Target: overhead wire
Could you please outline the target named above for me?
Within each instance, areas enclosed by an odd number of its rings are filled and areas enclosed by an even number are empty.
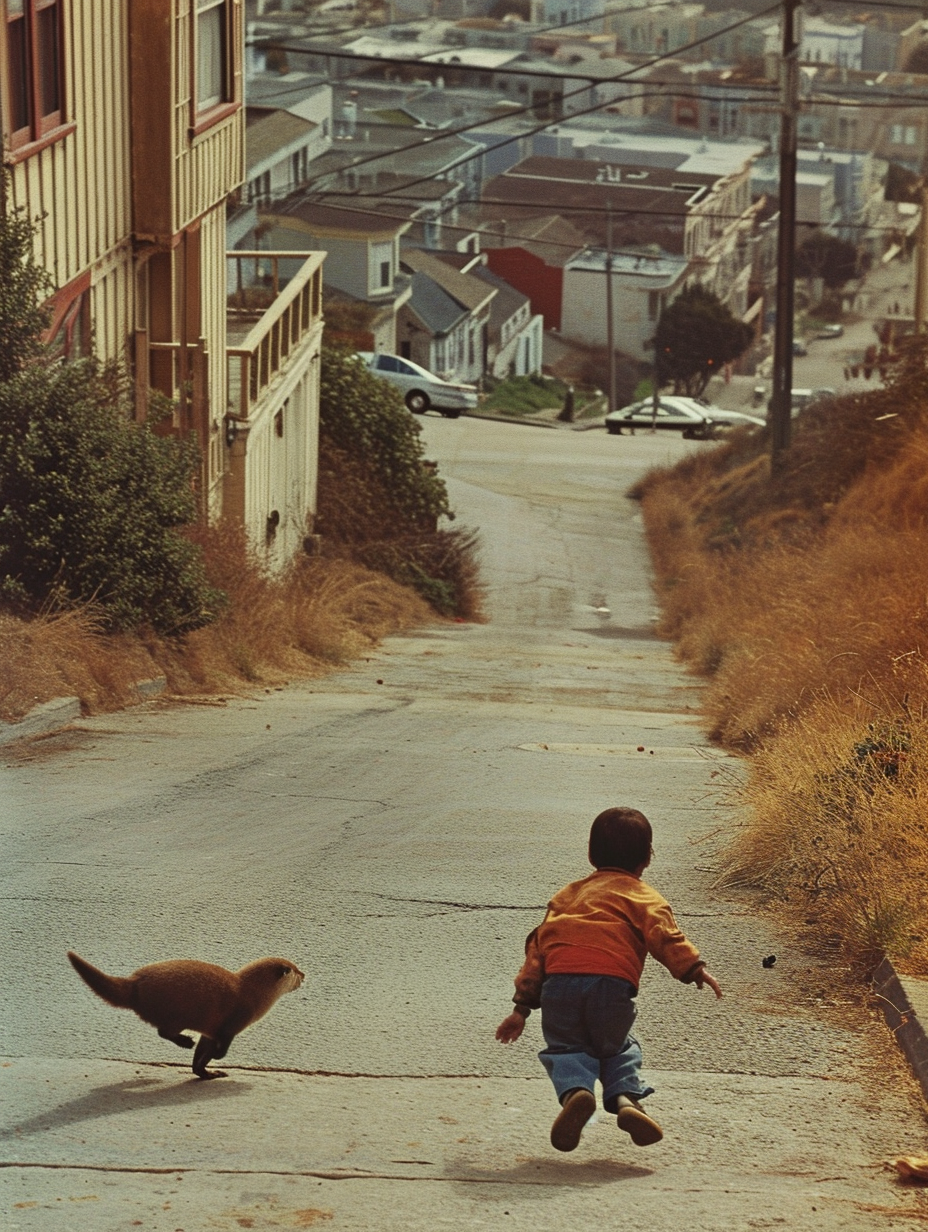
[[[607,78],[599,79],[597,85],[607,85],[630,79],[633,74],[678,55],[680,51],[691,49],[723,34],[733,31],[756,17],[777,11],[780,6],[776,2],[757,14],[744,17],[726,27],[693,41],[672,53],[665,53],[653,57],[644,63]],[[439,134],[398,148],[387,154],[379,153],[358,159],[350,165],[355,167],[420,148],[437,140],[485,128],[496,121],[483,119],[457,128],[441,130]],[[508,137],[492,146],[496,149],[563,122],[563,118],[554,117],[535,126],[527,132]],[[570,113],[573,118],[597,112],[614,105],[618,100],[610,99]],[[518,116],[536,112],[537,107],[529,104],[509,111],[505,119],[510,120]],[[561,102],[589,90],[590,86],[583,86],[576,90],[565,92],[561,98]],[[429,175],[421,177],[419,182],[434,178]],[[479,157],[484,151],[480,150],[470,157]],[[462,159],[456,165],[466,162],[471,159]]]
[[[382,208],[377,211],[379,216],[396,222],[433,221],[435,215],[441,216],[464,205],[492,206],[535,209],[541,206],[560,216],[583,215],[603,216],[605,212],[602,206],[565,205],[557,202],[541,201],[536,197],[526,200],[469,197],[456,199],[443,206],[419,207],[432,209],[432,218],[417,219],[408,212],[392,214]],[[630,217],[644,217],[677,219],[685,222],[689,216],[683,210],[661,210],[614,206],[611,210],[613,218]],[[342,191],[319,192],[327,208],[347,213],[358,212],[351,202],[356,199],[356,194]],[[892,233],[898,232],[900,227],[865,223],[838,223],[841,229]],[[700,219],[712,222],[733,222],[743,219],[746,212],[739,214],[709,212],[699,215]],[[564,248],[571,246],[562,241],[541,241],[527,236],[522,238],[524,242],[549,244],[554,247]],[[796,226],[818,228],[824,225],[820,220],[799,220]],[[365,194],[365,199],[383,200],[389,197],[387,192]],[[452,223],[453,228],[471,232],[474,227]],[[624,255],[643,256],[640,249],[627,249]],[[509,238],[516,238],[510,233]]]
[[[354,169],[378,161],[421,149],[425,146],[481,129],[491,128],[493,124],[511,120],[537,111],[537,105],[528,104],[508,111],[506,116],[497,119],[488,117],[454,128],[431,130],[425,139],[355,159],[342,170]],[[498,150],[517,141],[524,140],[555,125],[563,125],[583,116],[604,110],[622,101],[617,99],[609,99],[571,113],[543,121],[520,132],[506,136],[491,145],[483,143],[471,154],[455,160],[447,170],[460,167],[484,155],[489,149]],[[772,5],[758,13],[741,19],[671,52],[664,53],[611,77],[597,79],[596,85],[606,85],[629,79],[646,68],[676,57],[680,53],[742,26],[749,21],[777,10],[780,5]],[[877,104],[831,99],[816,100],[816,105],[858,108],[881,106]],[[924,106],[923,101],[904,96],[905,101],[897,104],[903,108]],[[313,185],[330,177],[338,171],[329,171],[307,182],[306,190],[311,190]],[[589,85],[562,94],[560,102],[590,90]],[[432,180],[435,174],[427,174],[407,182],[406,187]],[[292,48],[307,55],[306,49]]]

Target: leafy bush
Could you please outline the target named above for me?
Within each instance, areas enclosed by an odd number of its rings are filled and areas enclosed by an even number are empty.
[[[438,517],[450,514],[446,488],[434,469],[425,463],[419,423],[408,412],[397,390],[368,371],[350,352],[332,348],[323,348],[320,396],[320,452],[333,447],[354,460],[376,490],[382,506],[381,516],[390,516],[405,529],[433,528]],[[340,536],[338,521],[328,520],[323,527],[324,534]]]
[[[562,407],[567,387],[565,383],[555,379],[534,375],[512,377],[496,385],[482,405],[484,410],[497,410],[507,414],[525,414],[541,409]]]
[[[92,602],[101,609],[109,627],[126,629],[148,624],[162,633],[179,634],[212,620],[223,596],[207,584],[198,549],[175,529],[193,520],[195,512],[193,481],[198,466],[195,446],[161,437],[129,421],[127,401],[116,374],[87,361],[63,366],[33,365],[0,385],[0,595],[9,602],[30,610]]]
[[[40,336],[48,321],[40,300],[48,291],[48,278],[35,264],[31,247],[33,229],[21,212],[6,210],[0,218],[0,599],[27,611],[92,603],[110,628],[125,629],[146,625],[170,635],[193,629],[212,619],[223,596],[207,584],[198,549],[175,530],[195,517],[193,486],[198,456],[193,445],[156,437],[148,428],[131,423],[128,398],[115,370],[104,370],[95,361],[55,365],[44,354]]]
[[[456,615],[471,619],[479,617],[481,593],[475,560],[476,536],[469,532],[437,528],[440,516],[452,517],[445,486],[433,464],[424,460],[420,425],[406,408],[398,391],[366,370],[349,352],[324,348],[320,402],[320,454],[317,528],[322,532],[326,550],[372,568],[413,589],[442,615]]]
[[[0,168],[0,383],[9,380],[37,355],[41,349],[40,337],[48,323],[49,313],[41,304],[51,289],[50,278],[30,259],[33,228],[22,212],[8,209],[9,173]]]

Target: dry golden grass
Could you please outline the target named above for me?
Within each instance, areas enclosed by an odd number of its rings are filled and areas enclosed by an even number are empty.
[[[740,436],[673,469],[653,473],[638,485],[662,609],[662,628],[685,663],[707,678],[704,704],[711,731],[723,743],[753,755],[747,795],[752,815],[730,853],[728,880],[798,900],[857,958],[867,963],[883,945],[900,954],[913,948],[914,960],[928,970],[928,944],[916,939],[928,905],[928,436],[928,347],[922,342],[907,353],[890,389],[835,402],[803,420],[783,472],[772,477],[763,448]],[[897,778],[870,774],[881,752],[859,756],[868,741],[892,740],[906,732]]]
[[[840,948],[867,968],[887,949],[901,957],[924,958],[928,933],[928,777],[924,772],[928,750],[928,715],[885,712],[873,701],[858,700],[853,707],[824,696],[796,721],[783,726],[769,743],[755,753],[745,795],[752,817],[730,846],[723,882],[730,887],[750,887],[801,911],[811,939]]]
[[[0,718],[10,721],[20,718],[36,705],[60,696],[79,696],[88,712],[119,707],[137,699],[134,682],[161,675],[161,670],[142,640],[127,636],[106,636],[101,631],[102,626],[92,609],[80,609],[25,620],[0,613]]]
[[[0,616],[0,717],[9,721],[19,718],[37,704],[58,696],[79,696],[86,713],[116,709],[136,699],[135,681],[165,675],[170,693],[182,694],[243,689],[248,685],[318,675],[363,654],[388,634],[436,620],[433,610],[414,592],[358,564],[338,559],[304,559],[279,579],[268,576],[248,553],[243,535],[231,530],[200,532],[211,581],[229,594],[229,607],[216,622],[182,639],[170,640],[151,635],[106,635],[91,609],[21,620],[12,616]]]

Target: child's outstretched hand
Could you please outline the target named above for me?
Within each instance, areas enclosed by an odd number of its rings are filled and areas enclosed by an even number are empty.
[[[520,1037],[525,1025],[525,1017],[514,1010],[500,1024],[497,1029],[495,1038],[500,1042],[505,1044],[512,1043]]]
[[[702,968],[693,976],[693,982],[700,991],[705,986],[710,987],[714,992],[718,1000],[722,997],[722,993],[721,988],[718,982],[706,968]]]

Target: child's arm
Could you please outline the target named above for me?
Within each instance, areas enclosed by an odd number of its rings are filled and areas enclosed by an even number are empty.
[[[500,1042],[506,1044],[513,1042],[521,1036],[526,1021],[527,1013],[520,1012],[520,1007],[517,1007],[501,1022],[497,1029],[495,1038]]]
[[[537,941],[537,930],[533,930],[526,939],[525,948],[525,959],[515,979],[515,1008],[500,1024],[496,1032],[496,1039],[502,1043],[512,1043],[522,1035],[526,1019],[533,1009],[540,1007],[541,986],[544,976],[543,958]]]
[[[703,965],[693,974],[692,981],[700,991],[707,984],[714,992],[718,1000],[724,995],[718,982]]]

